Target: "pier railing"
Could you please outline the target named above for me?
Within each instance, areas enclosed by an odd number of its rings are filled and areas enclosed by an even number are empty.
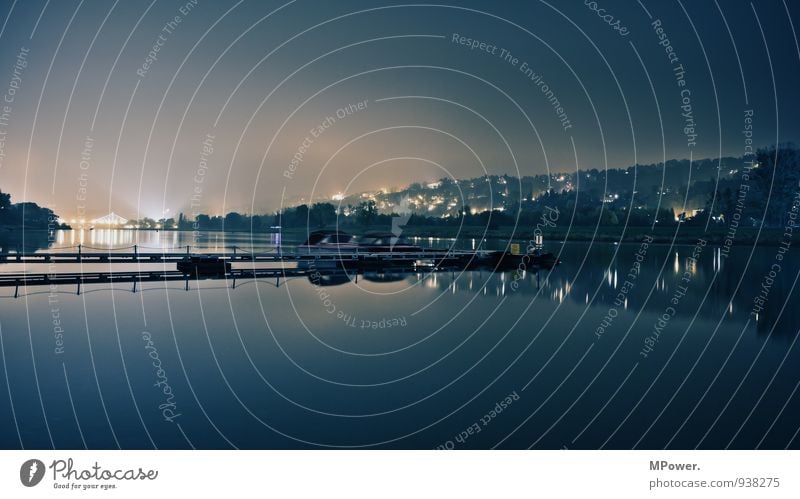
[[[472,255],[479,256],[490,253],[482,250],[474,251],[465,250],[425,249],[418,252],[382,251],[377,252],[360,250],[319,252],[299,251],[285,251],[279,247],[270,250],[255,252],[249,251],[237,246],[226,247],[227,251],[211,251],[199,248],[195,253],[190,245],[170,248],[150,248],[137,245],[123,248],[107,249],[78,245],[74,247],[45,251],[0,253],[0,263],[151,263],[180,261],[188,256],[209,256],[232,262],[238,261],[245,262],[286,262],[302,260],[399,260],[424,260],[436,258],[460,258]]]

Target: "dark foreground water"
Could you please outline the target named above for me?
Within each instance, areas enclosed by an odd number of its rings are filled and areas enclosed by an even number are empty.
[[[728,257],[712,246],[550,244],[565,262],[551,272],[394,274],[360,274],[357,281],[314,283],[304,279],[238,282],[234,290],[224,279],[182,283],[146,283],[134,292],[129,284],[84,287],[80,296],[72,286],[26,288],[14,299],[14,288],[0,289],[0,448],[295,448],[316,447],[479,448],[798,448],[800,419],[797,279],[800,255],[792,249],[777,260],[778,248],[735,247]],[[230,244],[270,249],[276,236],[203,234],[110,232],[93,234],[61,233],[52,241],[57,248],[78,244],[163,247],[196,244],[218,250]],[[419,243],[445,247],[452,241],[426,240]],[[471,248],[471,239],[457,244]]]

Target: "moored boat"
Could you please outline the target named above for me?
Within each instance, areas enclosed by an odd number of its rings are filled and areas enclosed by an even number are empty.
[[[407,238],[388,232],[374,232],[365,234],[358,239],[359,250],[370,253],[399,252],[412,253],[420,253],[424,250],[419,246],[412,244]]]
[[[310,233],[307,240],[297,247],[297,253],[311,255],[328,253],[344,253],[348,254],[356,252],[360,248],[353,235],[337,230],[318,230]]]
[[[208,275],[224,275],[231,271],[231,263],[221,259],[217,256],[201,255],[187,256],[177,262],[177,269],[185,274],[210,276]]]

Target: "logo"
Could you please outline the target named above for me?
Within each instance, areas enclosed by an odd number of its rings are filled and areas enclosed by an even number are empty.
[[[397,210],[400,216],[392,217],[391,232],[395,237],[392,241],[391,245],[393,246],[402,233],[404,224],[407,224],[411,217],[411,211],[408,209],[409,201],[408,197],[404,197],[399,204]]]
[[[23,463],[20,469],[20,479],[23,485],[27,487],[33,487],[39,484],[43,478],[45,473],[45,466],[43,462],[37,459],[30,459]]]

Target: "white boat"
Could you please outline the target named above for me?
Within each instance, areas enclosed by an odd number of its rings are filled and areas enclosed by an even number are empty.
[[[303,255],[312,255],[338,253],[350,255],[357,252],[359,246],[354,236],[341,231],[331,230],[321,230],[310,233],[308,239],[303,243],[297,247],[297,253]]]

